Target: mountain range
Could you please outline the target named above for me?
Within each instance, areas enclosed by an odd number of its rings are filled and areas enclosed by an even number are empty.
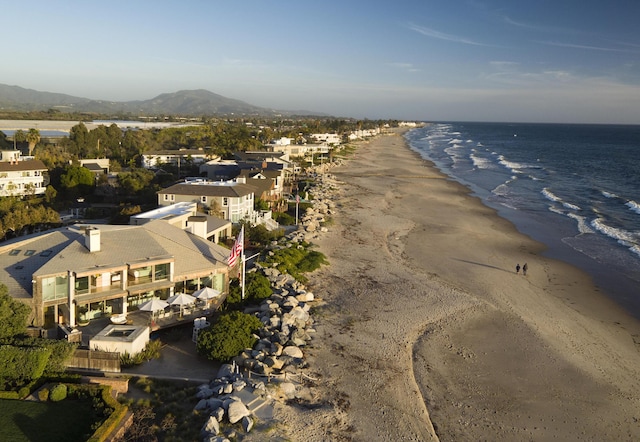
[[[65,94],[39,91],[10,85],[0,84],[0,111],[46,111],[50,109],[55,109],[64,112],[129,115],[136,116],[144,115],[151,116],[163,115],[184,116],[221,116],[225,115],[246,116],[276,116],[280,115],[291,116],[327,116],[321,113],[306,111],[287,111],[271,109],[255,106],[240,100],[228,98],[203,89],[193,90],[184,90],[172,93],[161,94],[152,99],[122,102],[90,99]]]

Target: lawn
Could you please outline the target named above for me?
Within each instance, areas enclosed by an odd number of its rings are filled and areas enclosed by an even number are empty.
[[[93,407],[89,401],[73,400],[65,400],[58,402],[39,402],[15,400],[0,400],[0,441],[6,441],[19,442],[23,441],[36,442],[54,442],[58,441],[75,442],[86,441],[94,432],[91,427],[95,420]]]

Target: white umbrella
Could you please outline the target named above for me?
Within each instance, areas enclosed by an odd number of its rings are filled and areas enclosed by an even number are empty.
[[[150,300],[143,303],[139,305],[138,309],[141,311],[148,311],[152,312],[151,316],[152,322],[154,319],[155,312],[161,311],[165,309],[169,304],[165,301],[157,298],[154,298]]]
[[[206,307],[209,308],[210,300],[220,297],[222,293],[218,290],[208,287],[203,287],[192,294],[197,297],[196,298],[206,302]]]
[[[222,294],[221,293],[220,291],[209,287],[205,287],[200,289],[193,293],[194,296],[199,299],[207,301],[214,298],[218,297]]]
[[[163,310],[169,305],[166,301],[160,299],[154,298],[150,300],[143,303],[139,305],[138,309],[142,311],[149,311],[154,312],[158,311]]]
[[[184,306],[195,303],[196,297],[192,296],[185,293],[179,293],[173,296],[172,296],[167,299],[170,305],[180,305],[180,315],[182,316]]]

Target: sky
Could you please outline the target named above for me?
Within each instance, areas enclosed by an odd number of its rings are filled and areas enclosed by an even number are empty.
[[[640,124],[640,0],[423,0],[367,1],[249,0],[229,1],[207,0],[139,0],[83,1],[19,0],[2,5],[0,83],[94,99],[119,101],[146,100],[171,91],[203,89],[258,106],[283,110],[307,110],[341,117],[435,121],[478,121]]]

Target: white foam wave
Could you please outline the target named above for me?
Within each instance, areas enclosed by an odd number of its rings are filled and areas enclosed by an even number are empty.
[[[582,208],[578,206],[567,202],[562,202],[562,205],[568,209],[578,211],[582,210],[580,209]]]
[[[621,244],[625,246],[630,247],[637,246],[634,239],[636,239],[632,233],[625,230],[612,227],[605,224],[602,218],[598,218],[591,221],[591,226],[598,231],[611,238],[617,240]]]
[[[511,193],[511,189],[508,184],[512,181],[508,181],[504,183],[499,185],[492,190],[491,193],[497,196],[501,196],[504,197],[510,194]]]
[[[567,215],[568,217],[576,220],[578,224],[578,229],[581,234],[591,234],[595,233],[593,229],[590,228],[586,217],[580,216],[572,213],[568,213]]]
[[[463,140],[455,138],[453,139],[452,139],[447,143],[450,144],[458,144],[463,143]]]
[[[640,204],[632,200],[630,200],[625,204],[634,212],[640,214]]]
[[[618,195],[615,194],[610,192],[604,191],[602,191],[601,194],[607,198],[618,198]]]
[[[560,198],[551,192],[548,188],[544,188],[541,192],[548,200],[555,202],[560,202],[562,201],[561,198]]]
[[[521,173],[521,169],[534,168],[540,168],[540,165],[532,165],[524,163],[520,163],[507,160],[503,155],[499,155],[498,158],[500,164],[501,164],[510,170],[515,173]]]
[[[492,167],[492,162],[488,159],[471,154],[470,158],[474,166],[475,167],[479,169],[491,169]]]
[[[559,208],[555,206],[549,206],[548,209],[551,212],[562,215],[565,215],[565,212]]]

